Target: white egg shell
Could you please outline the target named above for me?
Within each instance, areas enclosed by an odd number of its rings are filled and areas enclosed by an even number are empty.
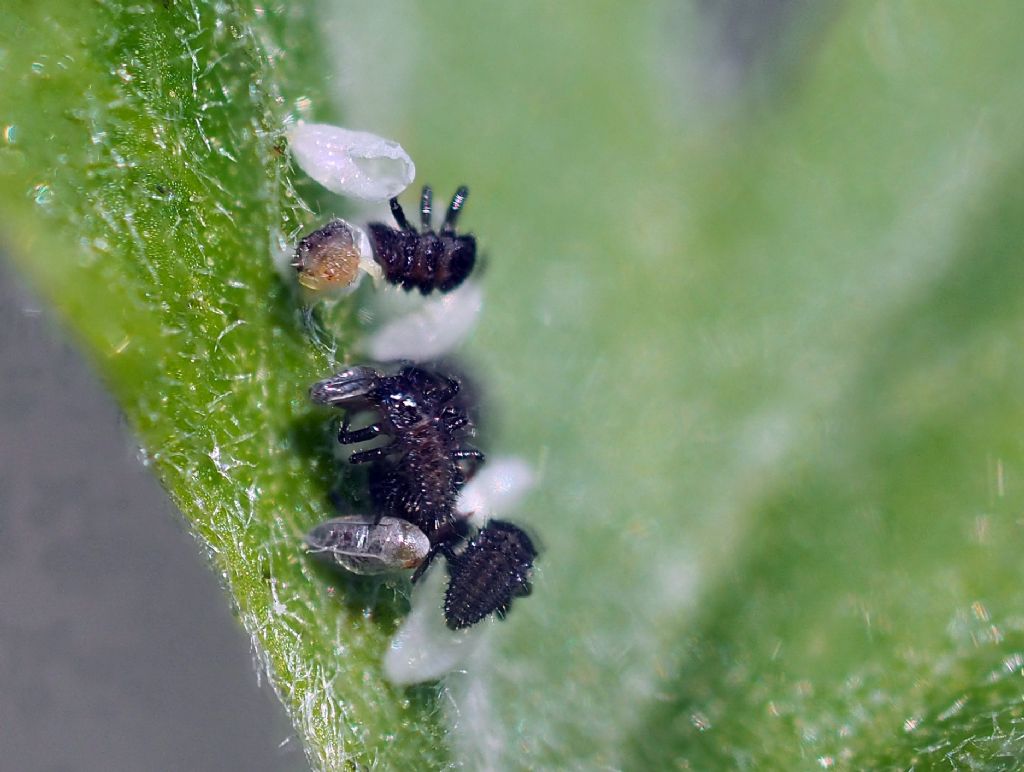
[[[497,517],[502,517],[517,509],[520,503],[535,486],[537,481],[535,472],[529,463],[517,456],[500,456],[491,459],[478,471],[460,491],[456,506],[457,511],[477,527],[483,527],[487,520]]]
[[[416,362],[430,361],[451,352],[468,337],[475,327],[483,305],[483,290],[477,282],[467,281],[462,286],[447,294],[425,300],[419,308],[385,323],[365,340],[363,347],[368,355],[376,361],[410,360]]]
[[[395,686],[405,686],[439,679],[462,665],[481,643],[488,625],[480,624],[468,630],[454,632],[446,627],[442,610],[445,579],[448,575],[437,560],[414,588],[412,596],[410,613],[401,624],[384,656],[383,669],[385,677]]]
[[[406,151],[396,142],[368,132],[352,130],[327,124],[298,122],[288,133],[289,147],[296,162],[305,173],[329,190],[341,195],[372,201],[388,200],[402,192],[415,179],[415,166]]]

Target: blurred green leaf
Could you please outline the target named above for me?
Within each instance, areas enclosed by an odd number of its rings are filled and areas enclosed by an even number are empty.
[[[20,263],[40,282],[91,347],[176,500],[213,552],[316,762],[426,768],[447,763],[435,710],[446,710],[451,753],[468,768],[1007,767],[1024,754],[1020,679],[1024,673],[1022,361],[1024,80],[1018,4],[851,3],[825,26],[792,10],[778,49],[744,64],[698,12],[663,4],[358,4],[332,0],[312,19],[301,12],[232,11],[217,21],[205,6],[92,6],[59,13],[46,2],[20,11],[3,45],[0,123],[15,127],[0,150],[6,230]],[[341,89],[348,124],[398,137],[417,161],[421,179],[444,191],[466,181],[474,190],[464,217],[487,253],[488,306],[469,353],[487,384],[497,451],[522,453],[544,473],[541,487],[515,519],[535,527],[545,546],[534,596],[521,602],[435,705],[431,688],[399,692],[380,681],[376,663],[402,607],[387,601],[364,617],[364,588],[315,572],[299,557],[295,539],[318,516],[333,473],[323,417],[305,406],[304,387],[332,364],[307,344],[269,257],[308,218],[290,186],[287,162],[275,151],[284,117],[309,101],[324,120],[329,86]],[[772,87],[756,99],[718,90],[739,60]],[[762,77],[783,61],[783,78]]]
[[[346,103],[369,125],[402,126],[422,177],[442,189],[467,179],[475,193],[466,214],[489,254],[489,304],[472,350],[491,383],[503,431],[496,445],[526,455],[544,470],[542,488],[519,518],[535,526],[546,544],[536,589],[493,637],[493,648],[463,676],[450,678],[457,752],[470,768],[867,767],[955,764],[997,767],[1024,753],[1021,725],[1024,554],[1021,333],[1024,322],[1023,49],[1019,44],[1020,5],[854,3],[827,21],[794,15],[774,60],[789,63],[781,80],[746,104],[713,91],[734,61],[699,15],[661,4],[542,5],[388,4],[367,12],[342,2],[338,14],[354,30],[368,30],[384,14],[405,55],[373,58],[374,38],[356,56]]]

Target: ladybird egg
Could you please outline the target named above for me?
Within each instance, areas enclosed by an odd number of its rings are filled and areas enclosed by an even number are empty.
[[[485,628],[481,626],[455,632],[448,628],[440,611],[444,595],[443,582],[445,572],[434,566],[413,589],[410,612],[397,631],[384,655],[382,664],[385,678],[394,685],[403,687],[438,679],[457,669],[467,660],[483,641]]]
[[[351,130],[327,124],[298,122],[288,133],[289,146],[296,162],[305,173],[329,190],[341,195],[373,201],[382,201],[398,196],[415,178],[415,166],[406,151],[396,142],[368,132]]]
[[[536,475],[531,465],[522,458],[514,456],[504,456],[490,459],[465,485],[460,491],[456,506],[457,511],[476,527],[483,527],[486,521],[496,516],[504,516],[517,509],[522,500],[536,486]]]
[[[426,300],[415,310],[387,322],[365,340],[363,346],[370,357],[378,361],[410,360],[418,362],[429,361],[450,353],[472,333],[483,306],[483,291],[478,283],[470,281],[448,294]]]

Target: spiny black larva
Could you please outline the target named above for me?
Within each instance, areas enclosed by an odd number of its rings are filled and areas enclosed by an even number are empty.
[[[407,291],[417,289],[424,295],[436,290],[444,294],[458,287],[470,274],[476,262],[476,239],[470,234],[457,235],[455,231],[456,221],[468,194],[466,185],[458,188],[449,206],[440,231],[435,233],[432,224],[432,189],[426,185],[422,192],[420,208],[422,229],[418,231],[408,221],[397,198],[390,198],[390,207],[398,229],[381,222],[368,223],[375,259],[381,267],[388,282],[400,286]]]
[[[492,520],[474,536],[465,549],[458,553],[445,549],[450,579],[445,598],[444,611],[447,626],[453,630],[460,630],[471,626],[492,613],[503,619],[507,613],[514,598],[529,595],[531,591],[530,577],[537,552],[530,537],[520,528],[506,521]]]
[[[385,375],[370,367],[356,365],[316,384],[309,391],[315,403],[346,409],[346,415],[338,435],[338,441],[346,445],[368,441],[382,434],[392,439],[387,445],[354,452],[348,460],[353,464],[370,463],[369,486],[377,517],[393,517],[408,521],[424,532],[430,541],[431,549],[412,580],[418,579],[438,550],[459,543],[469,530],[465,519],[457,516],[455,507],[459,491],[484,458],[480,451],[462,444],[474,431],[467,412],[454,401],[460,387],[459,381],[439,373],[412,366],[403,367],[396,375]],[[351,430],[349,423],[352,413],[372,409],[377,415],[377,421],[363,428]]]

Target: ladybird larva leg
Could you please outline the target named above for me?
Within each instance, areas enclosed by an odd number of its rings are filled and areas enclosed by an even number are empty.
[[[354,464],[359,464],[366,463],[378,460],[384,457],[390,450],[390,446],[386,446],[355,452],[349,458],[349,463]]]
[[[480,450],[469,448],[456,450],[452,455],[457,462],[464,462],[459,464],[460,469],[462,469],[465,479],[467,480],[472,478],[485,461],[485,455]]]
[[[450,432],[453,432],[464,428],[470,425],[471,422],[468,416],[455,412],[443,415],[442,420],[446,429]]]
[[[438,396],[438,402],[442,404],[451,401],[459,392],[461,388],[460,382],[452,378],[446,378],[446,385],[443,391]]]
[[[414,227],[409,223],[397,198],[397,197],[390,199],[389,203],[393,217],[401,230],[405,231],[416,232]]]
[[[442,233],[450,233],[454,232],[459,214],[469,193],[468,187],[464,185],[457,189],[448,208],[442,228]]]
[[[421,224],[422,232],[430,232],[432,229],[432,189],[428,186],[424,186],[422,191],[420,208],[421,216]]]
[[[423,576],[435,557],[440,553],[445,554],[446,558],[449,556],[450,550],[447,546],[441,545],[437,545],[431,549],[411,577],[410,582],[414,584]]]
[[[456,461],[461,477],[464,482],[470,480],[474,477],[485,461],[485,456],[481,451],[474,449],[459,449],[453,453],[453,457]]]
[[[467,532],[466,526],[460,522],[449,522],[436,529],[432,539],[432,547],[421,566],[417,570],[411,581],[415,583],[419,577],[423,575],[431,562],[439,554],[443,555],[450,565],[459,559],[453,548],[465,539]]]
[[[355,430],[349,430],[349,419],[346,415],[338,434],[338,442],[342,444],[353,444],[366,441],[377,437],[382,431],[382,427],[377,424],[372,424],[366,427]]]

